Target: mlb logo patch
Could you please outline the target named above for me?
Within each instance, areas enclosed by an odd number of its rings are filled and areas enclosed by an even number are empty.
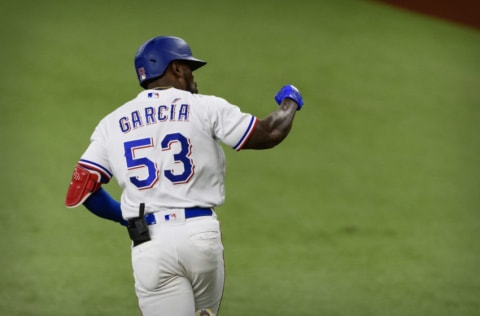
[[[155,92],[153,93],[148,93],[148,98],[159,98],[159,93]]]
[[[177,217],[175,213],[171,214],[169,214],[165,215],[165,221],[172,221],[177,219]]]

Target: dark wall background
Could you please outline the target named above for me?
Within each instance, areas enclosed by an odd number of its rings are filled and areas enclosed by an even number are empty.
[[[397,0],[375,0],[381,2],[382,2],[409,10],[425,14],[452,21],[452,22],[465,25],[473,28],[480,29],[480,1],[476,0]]]

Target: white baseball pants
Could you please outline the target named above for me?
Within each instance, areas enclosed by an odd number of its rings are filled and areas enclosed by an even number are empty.
[[[196,311],[202,309],[210,309],[217,315],[223,292],[224,282],[224,265],[220,226],[215,213],[211,216],[204,216],[185,219],[182,209],[174,212],[170,211],[167,217],[164,212],[154,213],[158,224],[148,225],[152,240],[132,248],[132,264],[135,281],[135,290],[143,316],[194,316]]]

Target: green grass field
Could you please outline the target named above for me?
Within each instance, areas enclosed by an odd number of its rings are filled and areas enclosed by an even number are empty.
[[[139,316],[134,292],[127,233],[120,225],[99,219],[82,208],[70,210],[62,206],[74,164],[85,149],[95,125],[106,114],[140,92],[134,73],[133,56],[139,44],[161,33],[186,38],[196,56],[210,63],[195,74],[201,93],[219,95],[262,118],[276,107],[272,97],[283,84],[293,83],[303,92],[305,104],[288,139],[274,150],[236,152],[227,148],[227,203],[218,210],[222,224],[227,276],[221,316],[254,315],[341,316],[480,315],[480,91],[480,32],[363,0],[311,1],[164,1],[150,2],[115,1],[5,0],[0,5],[2,79],[0,87],[0,133],[2,140],[0,199],[0,315]],[[118,197],[116,182],[106,187]]]

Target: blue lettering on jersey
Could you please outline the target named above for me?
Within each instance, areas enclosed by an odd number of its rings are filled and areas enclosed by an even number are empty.
[[[166,105],[160,105],[158,108],[158,120],[162,122],[167,120],[168,118],[168,108]],[[163,114],[166,113],[167,113],[167,114]]]
[[[135,129],[143,126],[143,123],[141,118],[140,113],[139,111],[135,111],[131,113],[132,121],[133,128]]]
[[[189,108],[188,104],[182,104],[180,107],[178,115],[178,120],[181,121],[188,121],[189,115]]]
[[[170,110],[170,121],[175,121],[175,112],[176,104],[172,104]]]
[[[126,133],[130,131],[130,126],[129,121],[127,117],[122,117],[119,121],[120,128],[123,133]]]
[[[146,123],[147,125],[154,124],[156,123],[155,114],[155,109],[152,107],[149,107],[145,108],[145,117]]]
[[[159,123],[168,121],[173,122],[188,122],[189,118],[189,104],[181,104],[178,108],[175,103],[169,106],[165,105],[161,105],[157,108],[151,107],[147,107],[142,110],[136,110],[131,112],[129,116],[124,116],[119,119],[119,126],[122,133],[127,133],[134,129]]]

